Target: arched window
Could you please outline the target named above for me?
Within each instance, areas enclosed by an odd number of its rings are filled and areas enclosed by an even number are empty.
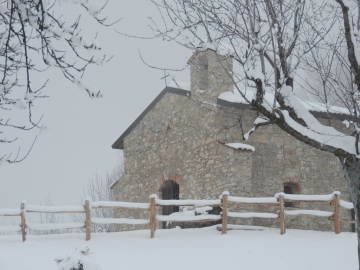
[[[179,185],[175,182],[171,180],[167,180],[162,186],[161,191],[161,198],[164,200],[179,200],[179,196],[180,192]],[[162,215],[170,215],[170,214],[175,212],[179,212],[179,206],[175,206],[169,205],[171,206],[162,206]],[[163,222],[163,227],[165,230],[166,226],[166,222]]]

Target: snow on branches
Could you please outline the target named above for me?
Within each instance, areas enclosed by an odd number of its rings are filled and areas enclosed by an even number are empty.
[[[47,83],[46,79],[39,83],[38,80],[32,80],[35,72],[43,72],[50,68],[56,68],[60,70],[64,77],[75,84],[91,98],[102,98],[102,91],[93,89],[85,84],[82,79],[84,73],[89,65],[100,65],[110,59],[101,51],[101,47],[96,35],[94,39],[89,41],[83,34],[79,15],[72,21],[66,20],[64,14],[60,14],[58,5],[67,4],[79,9],[83,9],[101,25],[108,26],[105,18],[100,18],[100,13],[105,7],[107,2],[96,4],[87,0],[74,0],[68,4],[66,0],[9,0],[0,2],[0,128],[0,143],[12,143],[17,137],[9,139],[5,130],[14,129],[25,131],[37,128],[41,129],[40,119],[33,116],[32,110],[35,105],[37,99],[47,97],[44,89]],[[28,155],[0,153],[0,160],[11,163],[23,160]],[[24,123],[13,122],[14,115],[18,109],[28,111],[28,116]]]
[[[151,0],[159,10],[163,24],[154,23],[151,27],[156,37],[175,42],[187,48],[199,51],[212,50],[226,57],[231,57],[235,63],[232,71],[226,71],[233,81],[235,88],[250,107],[268,119],[268,123],[274,124],[303,143],[320,150],[332,153],[341,160],[357,216],[360,217],[360,151],[359,147],[360,133],[360,34],[360,6],[357,0],[308,0],[242,0],[234,1],[220,0],[216,1],[206,0]],[[294,93],[302,95],[307,99],[324,104],[328,118],[327,125],[319,122],[304,106]],[[330,111],[332,107],[342,107],[347,109],[347,125],[352,122],[353,134],[337,131],[332,126],[331,120],[338,117]],[[257,123],[249,132],[244,135],[245,139],[260,125],[265,123]],[[220,44],[225,44],[230,50],[220,50]],[[360,218],[356,222],[360,227]],[[255,94],[248,95],[249,90]],[[360,233],[358,237],[360,247]]]

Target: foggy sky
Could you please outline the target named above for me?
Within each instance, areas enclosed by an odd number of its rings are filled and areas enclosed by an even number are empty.
[[[115,141],[138,116],[165,86],[163,71],[148,68],[140,59],[139,52],[149,64],[169,68],[183,68],[191,52],[174,44],[159,39],[149,40],[129,38],[117,33],[113,30],[141,36],[152,36],[148,27],[149,21],[147,16],[157,17],[157,11],[148,0],[110,0],[109,7],[101,14],[108,15],[111,19],[124,18],[116,26],[105,28],[90,22],[85,32],[91,37],[97,32],[103,49],[108,55],[114,55],[114,59],[100,67],[90,67],[84,78],[85,83],[103,92],[104,97],[100,99],[90,99],[86,93],[64,78],[59,70],[53,68],[40,76],[41,80],[45,77],[50,79],[45,93],[51,97],[37,102],[36,113],[44,116],[42,122],[47,124],[48,130],[40,134],[30,155],[20,164],[7,164],[0,166],[0,208],[18,208],[22,200],[26,200],[30,204],[39,204],[48,195],[52,198],[54,205],[80,205],[83,187],[94,172],[104,174],[112,169],[118,160],[118,151],[110,148]],[[24,151],[29,147],[35,134],[25,135],[21,142]],[[173,73],[179,81],[189,81],[189,70],[179,73]],[[65,13],[77,10],[70,4],[61,7]],[[91,20],[90,16],[82,16],[82,20]]]

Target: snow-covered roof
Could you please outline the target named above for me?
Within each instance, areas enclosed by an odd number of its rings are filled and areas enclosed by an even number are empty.
[[[334,106],[327,106],[324,104],[316,102],[304,100],[297,97],[299,101],[303,104],[308,111],[315,112],[331,113],[349,115],[349,110],[346,108]],[[223,100],[224,100],[231,103],[248,104],[248,103],[243,96],[236,92],[234,93],[230,91],[223,93],[219,95],[218,99]],[[245,92],[245,96],[247,100],[252,100],[254,97],[255,93],[256,92],[250,89]],[[268,101],[270,106],[271,105],[274,99],[274,95],[272,93],[266,92],[265,95],[264,99]]]
[[[149,105],[131,125],[125,131],[115,142],[112,146],[113,149],[123,149],[123,140],[130,132],[152,108],[167,92],[187,96],[191,96],[190,85],[189,83],[179,82],[171,82]],[[326,107],[325,104],[309,101],[298,98],[308,111],[309,110],[315,117],[324,117],[333,116],[339,119],[343,120],[347,119],[349,115],[349,111],[345,108],[333,106]],[[250,107],[248,103],[239,93],[235,92],[228,91],[223,93],[219,95],[217,102],[220,105],[231,107],[242,108],[246,109]],[[265,93],[264,100],[271,108],[274,100],[274,95],[268,91]],[[254,90],[250,89],[250,90],[245,91],[245,96],[247,100],[252,100],[255,94]]]

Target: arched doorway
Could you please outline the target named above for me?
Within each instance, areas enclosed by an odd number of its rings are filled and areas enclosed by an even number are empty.
[[[162,186],[161,189],[161,198],[164,200],[179,200],[179,196],[180,192],[179,185],[175,182],[171,180],[167,180]],[[162,215],[170,215],[170,214],[175,212],[179,212],[179,206],[175,206],[169,205],[171,206],[162,206]],[[163,229],[167,228],[166,227],[166,222],[163,222]]]

